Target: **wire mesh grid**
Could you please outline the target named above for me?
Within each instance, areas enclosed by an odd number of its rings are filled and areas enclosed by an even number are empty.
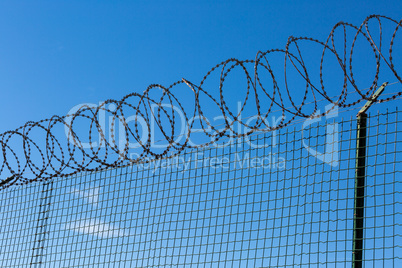
[[[356,137],[356,118],[345,120],[334,118],[308,124],[299,124],[276,131],[250,136],[207,148],[188,150],[178,156],[135,165],[89,173],[7,188],[0,192],[0,267],[249,267],[350,267],[352,260],[353,217]],[[402,144],[400,111],[394,111],[370,116],[368,126],[365,202],[364,267],[402,266],[401,189]]]

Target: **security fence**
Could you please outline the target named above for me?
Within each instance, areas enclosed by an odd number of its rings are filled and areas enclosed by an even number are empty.
[[[324,41],[309,37],[290,37],[283,48],[259,51],[255,58],[243,60],[230,58],[212,67],[198,83],[183,78],[167,86],[152,83],[141,93],[133,92],[117,100],[112,99],[96,104],[76,105],[66,116],[55,116],[35,122],[29,121],[17,129],[0,133],[0,267],[329,267],[402,267],[401,192],[402,150],[400,113],[397,109],[366,117],[365,113],[342,120],[339,114],[364,106],[398,103],[402,95],[398,60],[401,54],[399,42],[402,21],[380,15],[370,15],[358,26],[344,22],[337,23]],[[336,98],[331,95],[333,89],[338,89]],[[165,146],[156,146],[160,140]]]
[[[0,191],[0,267],[250,267],[351,267],[353,256],[355,177],[356,163],[356,118],[342,119],[335,117],[304,122],[273,131],[250,135],[216,146],[185,150],[177,156],[94,172],[84,172],[68,177],[61,177],[8,187]],[[363,267],[401,267],[402,263],[402,184],[402,131],[401,112],[397,110],[369,116],[367,126],[366,171],[363,250]]]

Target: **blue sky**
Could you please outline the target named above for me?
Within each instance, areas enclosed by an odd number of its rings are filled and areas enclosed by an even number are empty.
[[[0,1],[0,86],[1,90],[0,115],[0,133],[17,127],[30,120],[38,120],[55,115],[64,115],[74,106],[81,103],[97,103],[111,98],[118,99],[131,92],[143,92],[149,84],[157,83],[168,85],[184,77],[196,83],[217,63],[228,58],[253,59],[258,51],[284,47],[289,36],[310,36],[324,41],[333,25],[339,21],[346,21],[359,25],[369,14],[382,14],[400,20],[402,12],[401,1],[342,1],[335,1],[188,1],[21,1]],[[87,196],[102,196],[103,192],[94,186],[91,190],[94,195],[89,195],[84,186],[66,189],[61,187],[68,201],[87,202],[90,211],[99,211],[91,206],[98,203]],[[330,95],[340,94],[339,90],[334,85]],[[117,199],[110,198],[105,201],[105,206]],[[239,94],[232,94],[231,98],[235,103]],[[55,204],[64,205],[64,201],[56,200]],[[64,229],[75,229],[73,224]],[[81,208],[70,214],[79,214]],[[94,225],[100,224],[94,216]],[[294,91],[295,97],[300,93]]]
[[[367,16],[374,13],[383,14],[399,19],[402,9],[400,1],[343,1],[139,1],[1,1],[0,6],[0,86],[2,95],[0,109],[0,132],[15,128],[30,120],[38,120],[55,115],[64,115],[75,105],[86,102],[96,103],[110,98],[118,99],[130,92],[142,92],[149,84],[156,83],[167,85],[184,77],[198,83],[209,69],[220,61],[233,57],[241,59],[254,58],[257,51],[284,47],[288,36],[310,36],[324,40],[335,23],[342,20],[358,24]]]

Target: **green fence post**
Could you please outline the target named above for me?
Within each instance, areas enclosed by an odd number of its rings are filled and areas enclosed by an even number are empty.
[[[364,226],[364,208],[365,180],[366,150],[367,114],[363,113],[358,115],[357,122],[357,131],[356,154],[355,182],[354,189],[354,210],[353,233],[353,267],[358,268],[362,267],[363,247],[363,242],[364,234],[363,230]]]
[[[353,231],[353,249],[352,268],[361,268],[363,261],[363,252],[364,230],[364,221],[365,191],[365,180],[366,158],[367,128],[367,116],[366,112],[371,105],[375,102],[378,97],[383,91],[388,83],[386,81],[371,97],[370,99],[357,114],[357,127],[356,150],[355,185],[354,186],[354,208]]]

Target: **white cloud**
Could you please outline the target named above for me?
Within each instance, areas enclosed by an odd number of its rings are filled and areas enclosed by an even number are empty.
[[[103,238],[114,238],[131,236],[131,234],[125,230],[101,221],[97,220],[89,219],[91,220],[78,220],[74,222],[64,225],[64,229],[73,231],[78,232],[84,234],[94,235]]]

